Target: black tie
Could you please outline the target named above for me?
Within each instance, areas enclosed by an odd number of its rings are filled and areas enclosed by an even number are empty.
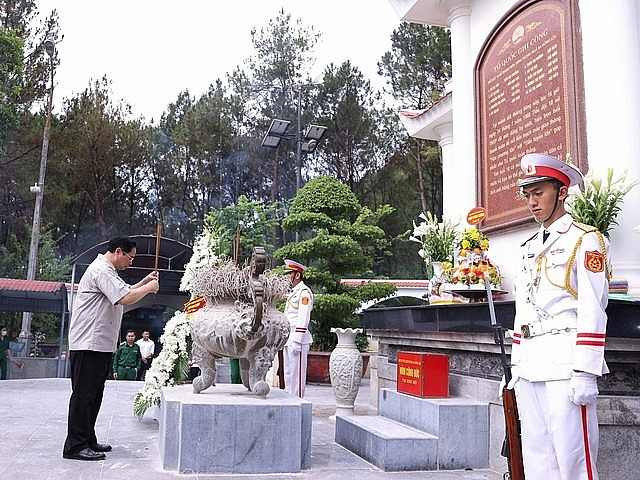
[[[546,230],[543,230],[543,243],[545,243],[548,238],[550,234],[550,232]]]

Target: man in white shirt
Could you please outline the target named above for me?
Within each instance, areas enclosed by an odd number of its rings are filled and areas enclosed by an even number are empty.
[[[141,338],[135,342],[139,346],[142,358],[142,364],[137,380],[145,380],[146,372],[151,366],[155,351],[155,345],[153,341],[149,339],[150,335],[149,330],[145,329],[142,331]]]

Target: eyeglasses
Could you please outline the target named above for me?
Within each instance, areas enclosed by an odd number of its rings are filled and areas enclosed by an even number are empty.
[[[128,257],[129,261],[129,263],[133,263],[134,259],[135,258],[131,256],[127,253],[122,250],[122,253],[126,256]]]

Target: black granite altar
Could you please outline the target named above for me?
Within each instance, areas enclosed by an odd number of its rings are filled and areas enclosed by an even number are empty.
[[[418,332],[438,331],[449,332],[489,333],[493,331],[491,323],[489,307],[487,302],[477,302],[465,304],[449,304],[403,307],[371,308],[365,309],[361,315],[361,325],[364,329],[413,331]],[[606,311],[608,315],[607,337],[628,338],[640,338],[640,302],[632,301],[610,300]],[[515,314],[515,301],[494,301],[497,324],[505,328],[513,328],[513,321]]]
[[[500,358],[495,349],[490,347],[493,335],[488,302],[477,303],[378,308],[365,309],[361,315],[361,327],[379,341],[379,355],[387,358],[389,363],[396,363],[398,351],[421,351],[446,354],[450,360],[450,372],[479,378],[498,379],[503,375]],[[618,395],[640,395],[640,302],[610,299],[607,309],[608,319],[605,357],[611,373],[600,378],[598,383],[601,394]],[[494,301],[496,323],[504,328],[513,328],[515,301]],[[511,341],[506,340],[509,354]],[[474,334],[465,336],[460,334]]]
[[[366,330],[373,329],[424,332],[434,331],[449,332],[492,333],[492,328],[488,303],[484,302],[463,304],[450,304],[404,307],[371,308],[365,309],[361,315],[361,326]],[[515,306],[513,301],[494,301],[497,323],[506,328],[513,328],[513,320],[515,313]]]

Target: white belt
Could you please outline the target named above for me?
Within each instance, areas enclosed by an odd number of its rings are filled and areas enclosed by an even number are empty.
[[[570,334],[578,329],[575,327],[576,320],[573,315],[561,315],[558,319],[550,315],[542,320],[534,321],[521,325],[521,333],[523,338],[530,338],[547,334]]]

